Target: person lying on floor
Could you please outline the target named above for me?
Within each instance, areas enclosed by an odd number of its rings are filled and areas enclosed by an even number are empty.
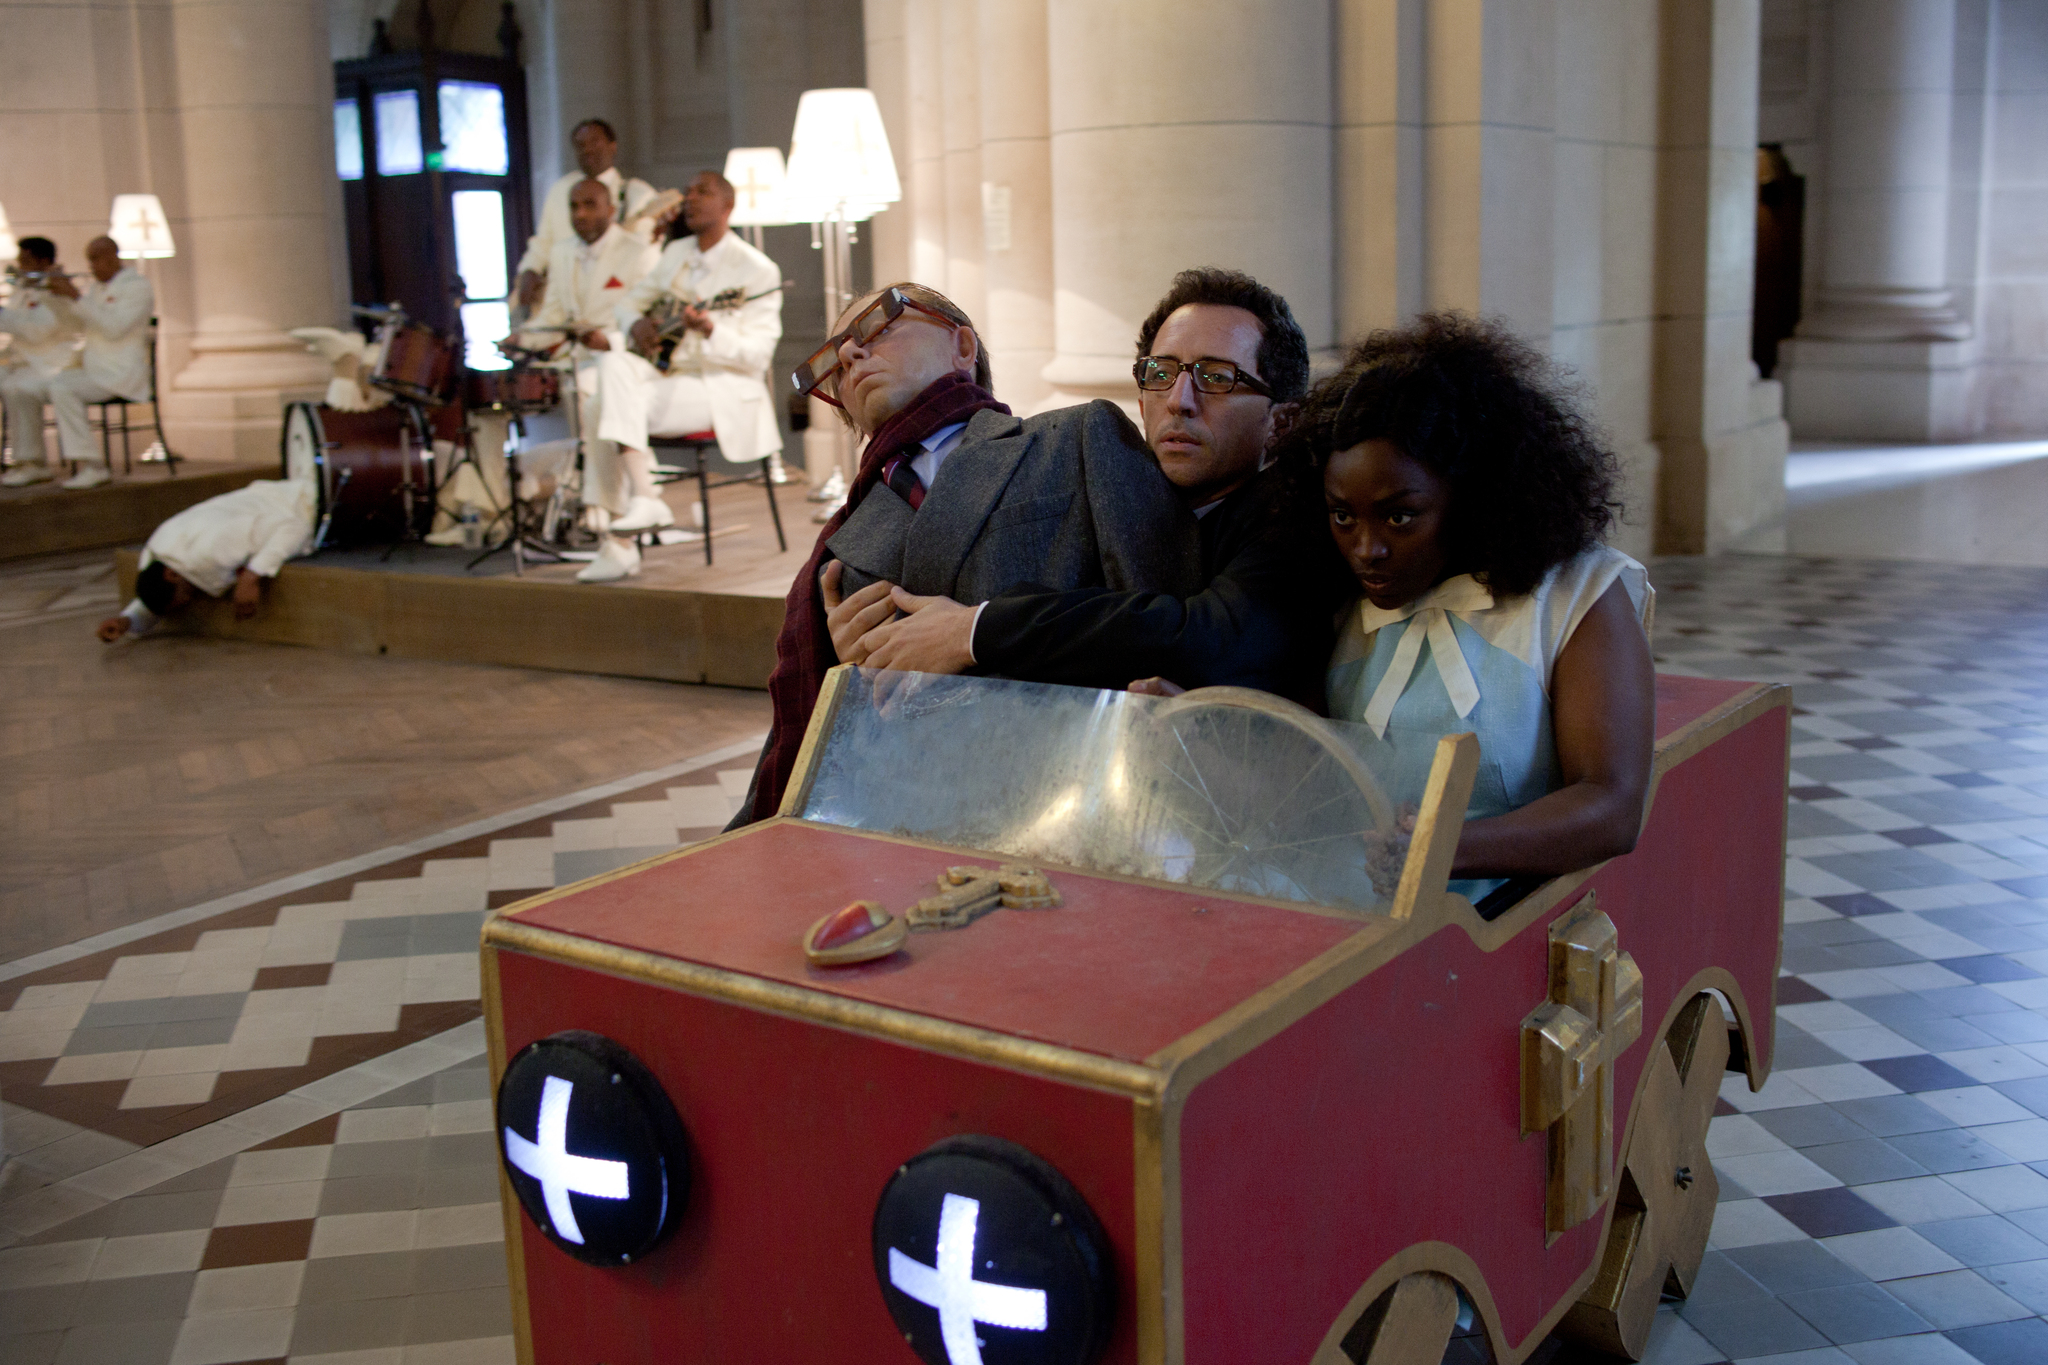
[[[98,638],[108,643],[149,632],[161,619],[186,608],[201,594],[216,598],[231,594],[237,619],[253,618],[260,604],[263,583],[275,576],[285,561],[313,550],[316,495],[310,482],[299,480],[259,480],[235,491],[207,499],[167,519],[151,534],[141,557],[133,600],[118,614],[99,623]]]
[[[1440,736],[1470,731],[1480,739],[1480,766],[1452,871],[1451,888],[1476,900],[1508,877],[1570,873],[1633,849],[1647,800],[1654,729],[1654,676],[1646,628],[1655,599],[1643,565],[1602,542],[1619,515],[1617,461],[1571,396],[1556,366],[1498,324],[1436,313],[1354,343],[1340,372],[1312,388],[1280,457],[1321,484],[1331,533],[1362,594],[1344,613],[1325,682],[1331,717],[1367,727],[1366,762],[1399,801],[1419,796]],[[1132,690],[1171,693],[1173,685],[1152,679]]]

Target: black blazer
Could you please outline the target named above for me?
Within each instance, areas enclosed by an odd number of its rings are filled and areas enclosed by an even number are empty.
[[[1199,521],[1204,588],[1192,596],[1086,588],[1054,592],[1028,584],[991,599],[977,624],[973,644],[980,668],[999,675],[1080,686],[1119,688],[1138,678],[1160,675],[1185,687],[1236,685],[1270,691],[1324,712],[1324,680],[1334,642],[1336,613],[1358,590],[1336,551],[1319,503],[1290,490],[1288,477],[1277,465],[1262,471]]]

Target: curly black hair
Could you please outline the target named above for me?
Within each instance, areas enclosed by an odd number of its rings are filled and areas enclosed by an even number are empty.
[[[1271,388],[1274,403],[1296,402],[1308,388],[1309,350],[1305,335],[1284,298],[1246,273],[1217,267],[1201,267],[1177,272],[1167,292],[1141,326],[1135,352],[1139,359],[1149,354],[1159,330],[1173,311],[1193,303],[1236,307],[1251,313],[1262,325],[1262,338],[1254,359],[1259,377]]]
[[[1578,403],[1579,395],[1560,367],[1495,321],[1445,312],[1419,315],[1409,326],[1375,332],[1350,346],[1343,369],[1310,390],[1280,455],[1320,474],[1333,454],[1372,439],[1386,439],[1450,485],[1447,561],[1504,597],[1532,592],[1551,569],[1598,543],[1620,515],[1618,461]]]

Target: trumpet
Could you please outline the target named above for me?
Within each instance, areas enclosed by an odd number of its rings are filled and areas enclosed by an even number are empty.
[[[70,272],[54,269],[42,271],[24,271],[14,264],[6,267],[6,277],[9,283],[19,288],[47,288],[50,281],[57,278],[79,279],[85,277],[86,272]]]

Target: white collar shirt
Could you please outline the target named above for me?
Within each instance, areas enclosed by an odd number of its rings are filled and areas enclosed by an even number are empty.
[[[13,338],[5,354],[19,358],[38,373],[48,377],[78,364],[79,320],[69,301],[50,294],[43,289],[19,289],[8,306],[0,309],[0,331]]]
[[[137,403],[150,400],[149,323],[155,308],[153,289],[148,279],[132,267],[124,267],[106,282],[92,281],[72,307],[83,330],[82,367],[92,380],[120,397]]]

